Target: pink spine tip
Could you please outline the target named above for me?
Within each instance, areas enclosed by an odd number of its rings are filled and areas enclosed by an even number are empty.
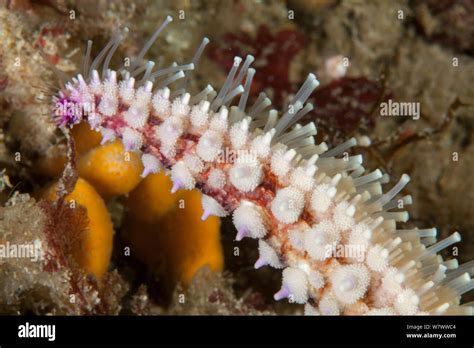
[[[282,299],[287,298],[290,296],[290,293],[288,289],[284,284],[281,289],[276,293],[274,294],[274,298],[277,302],[278,301]]]
[[[245,237],[249,234],[248,233],[246,229],[238,229],[238,232],[235,238],[236,241],[240,241]]]
[[[180,189],[182,188],[182,184],[181,183],[177,181],[178,182],[173,183],[173,185],[171,189],[171,193],[175,193]]]
[[[211,215],[209,211],[205,210],[201,218],[202,221],[208,220],[207,219],[210,215],[211,217]]]
[[[90,124],[92,130],[94,130],[96,132],[100,133],[101,120],[100,119],[96,119],[94,120],[90,120],[89,124]]]
[[[103,135],[102,141],[101,139],[100,145],[103,145],[107,143],[111,138],[110,136],[106,135],[104,137]]]
[[[148,176],[150,174],[151,170],[148,168],[146,166],[141,174],[141,177],[144,178]]]
[[[261,256],[255,263],[254,268],[257,269],[258,269],[268,264]]]

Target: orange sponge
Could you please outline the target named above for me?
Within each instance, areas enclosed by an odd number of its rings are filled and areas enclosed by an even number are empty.
[[[120,141],[100,146],[100,134],[90,130],[87,124],[83,123],[74,127],[72,133],[76,143],[77,167],[80,178],[73,192],[66,198],[75,200],[87,208],[90,221],[89,231],[84,250],[89,251],[79,257],[81,266],[100,277],[106,270],[110,257],[112,245],[112,226],[108,212],[99,194],[106,198],[130,193],[124,205],[128,208],[127,231],[131,233],[129,238],[135,254],[151,267],[159,267],[166,263],[166,276],[171,284],[178,281],[185,285],[189,283],[197,270],[207,264],[212,270],[219,271],[223,269],[223,255],[220,240],[220,219],[211,216],[204,223],[200,220],[202,213],[200,192],[196,190],[190,191],[179,191],[175,194],[170,193],[172,185],[171,180],[162,173],[149,175],[141,181],[143,168],[139,155],[133,152],[124,152],[124,147]],[[38,163],[50,175],[59,175],[65,163],[64,154],[59,151],[57,155],[46,157]],[[52,187],[47,193],[54,200],[56,187]]]
[[[78,264],[87,271],[93,274],[100,279],[107,270],[109,265],[112,251],[113,239],[113,227],[112,222],[105,204],[101,197],[94,188],[85,180],[79,178],[76,183],[74,191],[67,196],[66,200],[72,203],[81,205],[87,209],[88,222],[88,226],[85,237],[83,241],[82,252],[76,255]],[[52,201],[57,199],[57,183],[48,188],[43,195],[44,198]]]
[[[102,196],[107,197],[126,194],[136,187],[141,179],[140,175],[143,171],[143,167],[139,155],[133,152],[124,152],[124,148],[121,142],[117,140],[116,142],[107,144],[93,149],[88,152],[79,159],[77,163],[78,172],[80,176],[90,182]]]
[[[129,214],[126,225],[127,235],[131,246],[136,256],[152,268],[158,270],[159,275],[170,283],[180,282],[187,286],[198,269],[207,264],[213,271],[222,271],[224,262],[222,248],[220,240],[220,219],[216,217],[209,217],[206,221],[202,221],[201,193],[197,190],[187,191],[183,190],[173,195],[169,191],[172,185],[171,180],[161,173],[147,177],[130,195],[126,203],[129,208]]]
[[[45,155],[38,160],[35,165],[35,170],[38,174],[52,177],[56,177],[60,175],[64,168],[66,161],[65,148],[63,143],[50,148]],[[76,154],[79,156],[91,149],[99,145],[102,137],[100,133],[95,131],[91,130],[87,122],[83,122],[72,128],[71,133],[75,142],[76,150]]]
[[[90,125],[86,122],[82,122],[72,128],[71,132],[75,142],[76,152],[80,155],[93,148],[99,145],[102,139],[101,133],[90,129]]]
[[[222,248],[220,240],[220,219],[214,216],[210,217],[205,221],[201,221],[201,217],[203,213],[201,205],[201,193],[196,190],[184,192],[184,200],[186,207],[183,209],[176,209],[162,220],[162,233],[166,233],[171,236],[170,245],[164,246],[175,251],[171,257],[180,275],[180,280],[184,285],[188,285],[196,272],[205,265],[209,266],[212,271],[222,271],[224,265]],[[179,224],[175,223],[179,220]]]
[[[170,193],[172,186],[171,180],[163,173],[158,174],[151,174],[141,181],[139,185],[130,193],[126,203],[126,205],[131,216],[142,221],[152,222],[157,220],[178,207],[180,198],[181,200],[184,191],[179,191],[174,194]]]

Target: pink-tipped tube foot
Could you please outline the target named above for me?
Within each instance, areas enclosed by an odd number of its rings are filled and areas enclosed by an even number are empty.
[[[182,184],[180,182],[177,182],[173,183],[173,185],[171,189],[171,193],[175,193],[180,189],[182,188]]]
[[[144,178],[148,176],[151,172],[152,171],[148,168],[146,166],[141,174],[141,177]]]
[[[258,269],[268,264],[261,256],[255,263],[254,266],[255,269]]]
[[[201,215],[201,220],[203,221],[207,220],[207,218],[211,215],[209,211],[205,210],[202,216]]]
[[[110,141],[111,137],[107,135],[103,137],[100,143],[100,145],[103,145]]]
[[[238,229],[238,232],[235,238],[236,241],[240,241],[245,237],[249,234],[248,233],[246,229]]]
[[[285,298],[287,298],[291,295],[290,294],[288,289],[284,284],[281,289],[276,293],[274,295],[274,299],[277,301],[281,300]]]

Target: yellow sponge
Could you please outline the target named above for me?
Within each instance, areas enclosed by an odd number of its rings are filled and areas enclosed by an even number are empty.
[[[151,268],[158,270],[159,275],[169,283],[179,282],[186,286],[199,268],[208,265],[213,271],[222,271],[224,263],[222,248],[220,240],[220,219],[212,216],[205,221],[201,221],[202,212],[201,201],[201,193],[197,190],[188,191],[182,190],[173,195],[169,191],[172,185],[171,180],[161,173],[147,177],[130,195],[126,203],[129,209],[126,225],[127,235],[132,249],[137,257],[147,264]]]
[[[87,208],[88,226],[81,250],[76,256],[78,264],[85,270],[93,274],[100,279],[108,268],[111,256],[113,243],[113,225],[104,201],[94,188],[85,180],[78,178],[73,192],[69,194],[66,198],[72,207],[77,204]],[[57,183],[48,188],[43,195],[44,198],[52,201],[57,199]]]
[[[107,197],[126,194],[136,187],[140,181],[143,168],[139,155],[133,152],[124,152],[124,148],[121,142],[117,141],[92,149],[80,158],[77,163],[78,172],[80,176],[90,182],[102,196]]]
[[[182,198],[184,191],[179,191],[174,194],[170,193],[172,186],[171,180],[164,173],[159,173],[157,174],[151,174],[141,181],[139,185],[130,193],[126,203],[126,205],[131,216],[142,221],[152,222],[157,220],[178,207],[178,200]]]
[[[66,158],[64,144],[59,144],[61,145],[52,146],[45,155],[40,158],[36,163],[34,167],[35,170],[38,174],[50,177],[58,177],[63,170],[66,162]],[[75,142],[76,150],[76,155],[79,156],[91,149],[99,145],[102,137],[100,133],[95,131],[91,130],[87,122],[83,122],[72,128],[71,133]]]

